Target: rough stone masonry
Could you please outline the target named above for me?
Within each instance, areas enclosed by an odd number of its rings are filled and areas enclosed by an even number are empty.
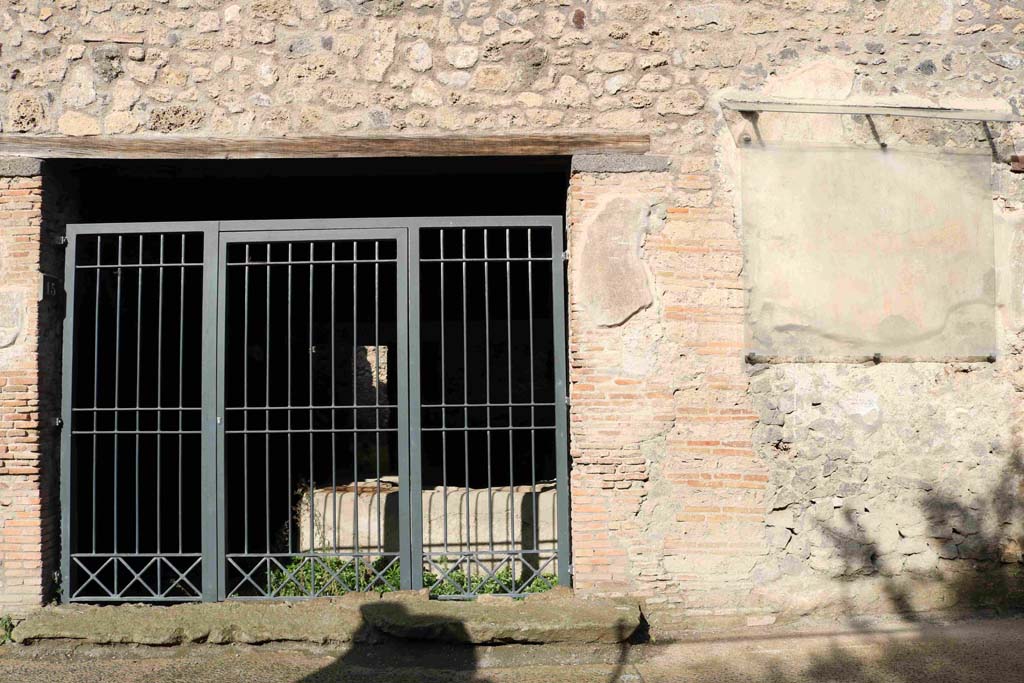
[[[568,199],[573,554],[577,591],[632,595],[682,615],[729,616],[938,609],[997,601],[1020,593],[1022,520],[1020,447],[1024,364],[1021,221],[1024,185],[1005,163],[1024,133],[1022,125],[882,117],[762,114],[754,124],[718,104],[727,93],[1006,110],[1019,106],[1024,68],[1024,3],[1012,0],[108,0],[7,0],[0,8],[0,126],[3,134],[269,137],[353,132],[368,135],[614,131],[649,133],[652,155],[634,159],[589,157],[575,160]],[[740,213],[738,144],[758,136],[771,141],[991,150],[996,251],[998,352],[994,362],[756,363],[744,358],[744,230]],[[0,167],[0,614],[24,611],[49,598],[56,547],[55,451],[41,431],[40,398],[55,390],[58,323],[37,299],[40,259],[47,260],[44,226],[59,232],[61,192],[43,169]]]

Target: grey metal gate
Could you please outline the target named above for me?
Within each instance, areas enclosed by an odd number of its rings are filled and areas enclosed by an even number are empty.
[[[562,227],[558,217],[486,217],[482,218],[323,220],[69,226],[66,286],[69,296],[64,342],[64,423],[62,446],[62,583],[64,600],[89,601],[297,598],[426,587],[438,598],[459,598],[484,593],[519,595],[570,581],[569,558]]]
[[[357,591],[400,589],[402,569],[411,566],[400,550],[410,548],[409,526],[396,523],[409,512],[387,509],[393,492],[408,488],[407,401],[407,271],[406,230],[373,228],[341,230],[277,230],[226,232],[221,238],[219,415],[223,415],[219,465],[226,499],[221,511],[223,597],[311,597]]]

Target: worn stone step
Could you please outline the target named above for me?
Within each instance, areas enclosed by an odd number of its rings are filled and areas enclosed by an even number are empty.
[[[627,641],[641,626],[642,619],[638,605],[627,601],[577,598],[567,591],[555,591],[519,600],[492,598],[466,602],[428,600],[424,594],[411,592],[290,602],[234,602],[191,604],[168,606],[128,605],[107,606],[77,605],[47,607],[32,613],[14,629],[13,639],[23,644],[52,639],[67,639],[100,644],[176,645],[189,643],[256,644],[273,642],[342,643],[392,638],[475,644],[532,643],[615,643]]]

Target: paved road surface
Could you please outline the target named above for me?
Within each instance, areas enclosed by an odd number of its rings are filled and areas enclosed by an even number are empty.
[[[58,643],[0,647],[0,682],[89,683],[219,681],[313,682],[318,681],[417,683],[472,681],[496,683],[548,683],[562,681],[605,683],[767,682],[912,683],[1024,682],[1024,619],[1006,619],[933,626],[894,623],[881,627],[857,629],[838,627],[737,633],[620,648],[588,646],[512,646],[472,649],[434,645],[358,645],[348,650],[292,646],[197,646],[166,648],[106,647]]]

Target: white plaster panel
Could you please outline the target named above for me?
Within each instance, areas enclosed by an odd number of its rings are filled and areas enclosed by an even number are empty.
[[[987,153],[942,152],[933,150],[753,145],[742,150],[742,214],[748,295],[747,348],[754,354],[787,358],[824,359],[881,355],[904,359],[959,359],[989,356],[996,349],[993,214],[990,185],[991,159]]]

